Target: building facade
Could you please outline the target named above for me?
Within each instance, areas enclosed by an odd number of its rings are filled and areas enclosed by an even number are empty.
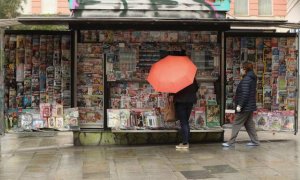
[[[287,0],[231,0],[230,10],[228,13],[228,18],[245,19],[249,19],[280,20],[284,20],[286,15],[287,15]]]
[[[52,1],[46,0],[27,0],[22,4],[23,10],[20,12],[24,15],[40,15],[53,14],[64,15],[68,15],[70,14],[69,5],[67,0],[50,0]]]
[[[300,10],[299,12],[300,6],[300,0],[288,0],[287,5],[287,13],[286,18],[289,22],[293,22],[298,23],[300,22]]]

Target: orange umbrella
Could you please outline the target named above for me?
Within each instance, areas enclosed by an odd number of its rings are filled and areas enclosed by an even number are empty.
[[[170,55],[166,57],[153,64],[150,70],[147,80],[153,87],[156,91],[160,92],[164,92],[175,93],[193,83],[194,78],[197,70],[197,68],[190,59],[186,56],[170,56]]]

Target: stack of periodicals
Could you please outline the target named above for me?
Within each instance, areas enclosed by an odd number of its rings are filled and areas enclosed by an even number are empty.
[[[103,52],[102,45],[98,43],[78,43],[78,51],[77,74],[77,106],[79,107],[80,125],[86,125],[88,124],[92,126],[103,128],[104,122],[104,82],[103,78],[104,74],[103,61]]]
[[[160,113],[157,109],[109,109],[107,110],[108,118],[108,127],[118,130],[135,130],[154,129],[165,129],[164,122]]]
[[[40,109],[40,105],[44,103],[48,103],[53,106],[58,105],[62,105],[65,107],[71,107],[71,57],[71,44],[69,35],[33,35],[11,34],[7,34],[4,39],[5,63],[6,66],[5,71],[5,82],[7,85],[7,96],[9,97],[5,103],[5,107],[9,110],[17,108],[18,112],[27,111],[27,109]],[[48,124],[47,119],[44,119],[43,123],[47,128]],[[67,85],[69,86],[62,86],[62,82]]]
[[[233,100],[237,85],[240,77],[239,72],[239,68],[243,62],[248,61],[254,63],[254,70],[257,76],[257,106],[258,110],[257,114],[254,118],[257,124],[257,128],[261,130],[275,130],[279,131],[284,130],[293,130],[294,126],[294,119],[296,103],[296,69],[297,65],[295,37],[228,37],[226,40],[226,74],[227,78],[226,87],[226,109],[234,109],[235,105]]]

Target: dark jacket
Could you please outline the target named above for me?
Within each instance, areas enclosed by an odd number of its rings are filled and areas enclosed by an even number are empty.
[[[197,99],[196,93],[197,93],[199,87],[197,81],[194,79],[193,83],[190,85],[186,87],[178,92],[174,94],[174,100],[175,104],[176,102],[185,103],[196,103]]]
[[[241,112],[247,112],[254,111],[257,109],[256,104],[256,90],[257,78],[253,71],[249,71],[243,78],[239,84],[236,91],[236,95],[235,99],[236,103],[236,106],[239,105],[242,107]]]

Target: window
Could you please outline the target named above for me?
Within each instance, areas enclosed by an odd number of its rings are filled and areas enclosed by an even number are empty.
[[[57,12],[57,0],[41,0],[41,14],[56,14]]]
[[[272,0],[259,0],[258,9],[259,9],[258,12],[259,16],[271,16],[272,14]]]
[[[30,14],[32,14],[32,1],[30,0],[25,0],[27,1],[22,1],[21,5],[22,9],[20,11],[21,14],[27,14],[25,15]]]
[[[235,0],[234,3],[234,14],[238,16],[248,16],[248,0]]]

